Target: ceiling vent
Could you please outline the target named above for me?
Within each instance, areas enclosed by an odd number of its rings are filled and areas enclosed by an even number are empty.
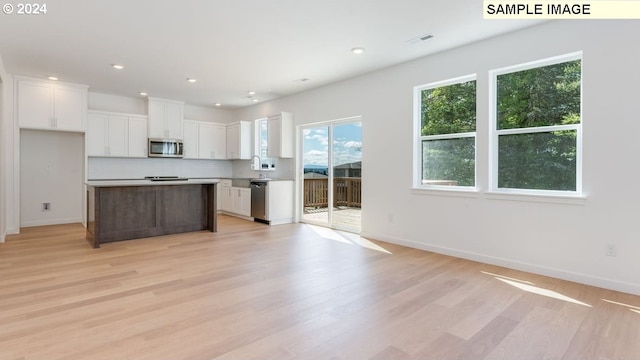
[[[426,34],[419,37],[411,39],[405,42],[409,43],[407,44],[413,45],[418,44],[431,39],[435,37],[434,36],[433,34]]]

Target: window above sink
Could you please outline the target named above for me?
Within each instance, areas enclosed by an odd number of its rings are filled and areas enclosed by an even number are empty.
[[[261,160],[260,167],[260,171],[275,171],[276,165],[276,159],[268,157],[268,135],[267,118],[255,120],[255,145],[254,147],[255,151],[255,155],[259,156]]]

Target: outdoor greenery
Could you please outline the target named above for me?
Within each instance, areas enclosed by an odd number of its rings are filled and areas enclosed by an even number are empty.
[[[496,101],[498,140],[498,187],[503,188],[558,190],[575,191],[576,185],[577,130],[575,124],[580,124],[581,92],[581,61],[577,60],[503,74],[497,77],[497,97]],[[454,181],[461,186],[473,186],[475,182],[475,137],[461,137],[454,134],[476,132],[476,85],[475,81],[461,83],[423,90],[421,105],[421,136],[441,135],[436,139],[428,138],[422,140],[423,158],[423,180],[445,180]],[[501,134],[500,130],[519,129],[517,134]],[[564,125],[575,125],[568,128],[553,128]],[[540,127],[549,127],[547,131],[540,132]]]
[[[469,81],[461,83],[424,90],[422,92],[422,120],[422,136],[476,132],[476,81]],[[423,166],[422,170],[423,180],[439,180],[452,181],[459,186],[475,186],[475,137],[458,137],[454,135],[447,139],[427,140],[422,141],[423,155]]]
[[[581,60],[567,62],[500,75],[497,79],[497,129],[533,128],[538,127],[576,124],[580,123],[581,91]],[[498,188],[507,188],[576,191],[577,130],[557,131],[499,136]]]

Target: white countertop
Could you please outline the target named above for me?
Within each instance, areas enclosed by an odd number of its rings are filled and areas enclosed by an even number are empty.
[[[143,179],[138,180],[99,180],[93,181],[91,180],[84,183],[88,186],[101,187],[111,187],[134,186],[153,186],[176,185],[183,185],[206,184],[216,184],[220,182],[216,179],[194,179],[171,181],[154,181]]]

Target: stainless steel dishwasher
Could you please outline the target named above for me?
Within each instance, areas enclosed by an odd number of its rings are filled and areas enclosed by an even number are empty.
[[[268,181],[251,181],[250,185],[251,191],[251,215],[256,221],[263,222],[267,222],[267,191]]]

